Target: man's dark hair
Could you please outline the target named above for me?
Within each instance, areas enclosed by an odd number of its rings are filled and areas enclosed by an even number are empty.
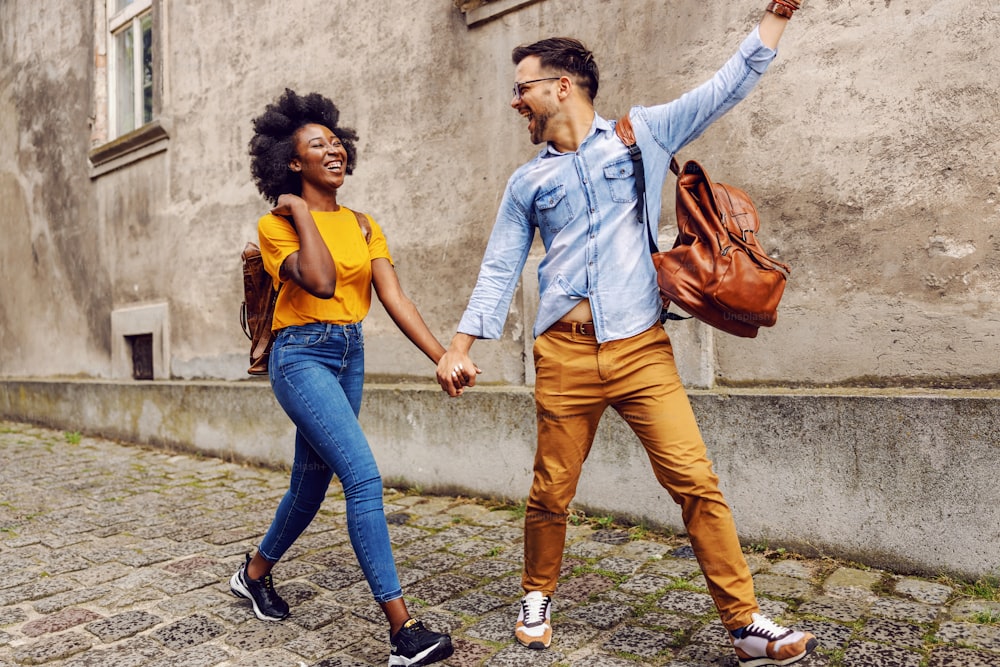
[[[352,128],[338,127],[339,110],[331,100],[317,93],[301,96],[286,87],[284,94],[266,107],[264,112],[252,121],[254,134],[249,143],[249,152],[251,156],[251,171],[255,184],[262,195],[273,204],[277,203],[279,196],[286,193],[301,195],[301,175],[290,170],[289,163],[298,156],[293,135],[303,126],[309,124],[320,124],[331,130],[342,143],[347,153],[346,174],[352,174],[355,165],[357,133]]]
[[[599,70],[592,53],[579,40],[571,38],[548,38],[529,45],[517,46],[512,53],[512,59],[515,66],[528,56],[539,56],[541,68],[561,72],[574,77],[577,83],[585,87],[592,102],[596,98],[599,84]]]

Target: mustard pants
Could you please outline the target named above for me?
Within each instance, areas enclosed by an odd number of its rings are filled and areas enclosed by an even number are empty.
[[[541,591],[547,595],[554,593],[561,568],[569,505],[574,497],[583,464],[589,454],[599,421],[607,406],[613,407],[635,432],[645,449],[657,479],[679,506],[693,548],[724,626],[731,630],[750,624],[752,613],[758,612],[752,577],[739,544],[731,511],[722,495],[686,393],[677,372],[671,342],[662,327],[658,325],[632,338],[599,344],[593,336],[549,331],[538,337],[533,345],[536,374],[537,443],[533,481],[526,507],[523,584],[524,591]]]

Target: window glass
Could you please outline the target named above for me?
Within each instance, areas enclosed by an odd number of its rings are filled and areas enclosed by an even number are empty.
[[[146,13],[140,20],[141,24],[142,42],[142,124],[153,121],[153,61],[152,38],[152,13]]]
[[[132,4],[133,0],[116,0],[115,7],[115,11],[119,11],[131,4]]]
[[[130,19],[112,35],[114,52],[113,90],[115,119],[114,126],[115,137],[126,134],[153,120],[153,21],[152,12],[147,11],[141,15]]]
[[[115,133],[117,137],[129,132],[135,128],[135,90],[134,53],[134,30],[129,26],[114,36],[115,48],[115,89],[116,97],[115,102],[116,122]]]

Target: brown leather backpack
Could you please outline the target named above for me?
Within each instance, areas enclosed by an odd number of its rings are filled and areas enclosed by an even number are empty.
[[[251,375],[267,375],[269,356],[273,343],[272,322],[278,291],[274,288],[271,276],[265,271],[259,247],[256,243],[248,241],[241,254],[243,270],[244,296],[240,311],[240,320],[243,331],[251,342],[250,353],[250,366],[247,372]]]
[[[685,319],[668,312],[669,304],[674,303],[694,317],[725,332],[742,337],[756,337],[759,327],[775,325],[778,307],[791,267],[768,256],[756,240],[760,225],[756,208],[747,194],[734,186],[713,182],[699,163],[689,160],[681,170],[672,158],[671,169],[677,175],[676,194],[677,236],[671,250],[660,252],[650,231],[650,246],[664,309],[663,319]],[[641,156],[627,114],[616,124],[616,133],[628,148],[634,162],[640,210],[645,215],[645,182]]]
[[[243,331],[251,342],[250,353],[250,365],[247,372],[251,375],[267,375],[269,358],[274,336],[271,329],[278,292],[274,287],[271,276],[265,271],[260,249],[256,243],[248,241],[241,254],[244,285],[244,300],[241,305],[240,320]],[[371,228],[365,215],[357,211],[353,211],[366,241],[370,240]]]

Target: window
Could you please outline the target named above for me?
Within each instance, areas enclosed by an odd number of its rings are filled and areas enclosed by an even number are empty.
[[[94,106],[90,156],[92,178],[165,150],[169,136],[162,112],[164,89],[164,73],[163,56],[165,52],[164,13],[167,3],[163,0],[94,0],[96,18],[95,49]]]
[[[110,34],[109,73],[109,127],[113,138],[126,134],[153,120],[153,80],[152,15],[151,0],[108,0],[108,26]]]

